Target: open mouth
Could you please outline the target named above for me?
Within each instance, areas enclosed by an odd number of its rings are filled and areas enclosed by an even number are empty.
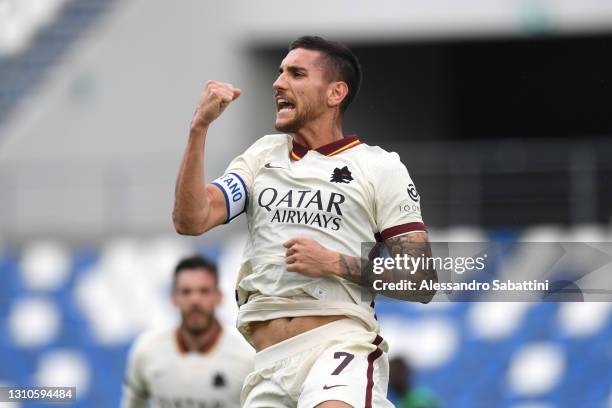
[[[291,111],[295,109],[295,105],[287,100],[283,98],[279,98],[278,100],[277,98],[277,109],[278,113]]]

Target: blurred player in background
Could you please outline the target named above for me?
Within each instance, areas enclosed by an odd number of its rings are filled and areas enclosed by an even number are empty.
[[[230,163],[224,176],[206,185],[204,175],[204,146],[209,126],[242,91],[230,84],[208,80],[192,121],[190,133],[177,181],[173,219],[178,233],[199,235],[246,212],[249,229],[249,236],[238,280],[236,297],[239,305],[238,328],[256,349],[255,371],[246,378],[242,396],[243,406],[248,408],[303,407],[392,407],[386,397],[388,377],[387,344],[378,334],[379,328],[374,312],[373,273],[365,264],[362,275],[361,243],[381,239],[389,247],[391,255],[421,256],[430,254],[427,234],[420,214],[419,197],[406,169],[397,154],[364,144],[355,136],[343,136],[342,116],[358,91],[361,80],[361,67],[355,55],[344,45],[309,35],[294,41],[280,66],[278,78],[273,84],[276,107],[276,129],[284,133],[262,137]],[[436,279],[435,270],[420,268],[411,275],[390,268],[376,278],[390,281],[401,276],[416,282]],[[384,293],[406,300],[428,302],[434,294],[430,291]]]
[[[124,385],[122,408],[147,407],[149,400],[155,408],[185,407],[204,407],[227,408],[240,406],[239,398],[244,378],[252,369],[252,349],[238,336],[225,332],[215,317],[215,306],[221,302],[222,295],[218,288],[217,266],[199,256],[183,259],[176,267],[174,274],[172,300],[180,311],[182,320],[179,328],[145,333],[136,340],[130,353]]]
[[[397,408],[440,408],[440,405],[433,393],[425,388],[414,386],[414,372],[411,366],[401,358],[396,357],[390,360],[389,364],[390,370],[389,382],[390,394],[391,399]]]

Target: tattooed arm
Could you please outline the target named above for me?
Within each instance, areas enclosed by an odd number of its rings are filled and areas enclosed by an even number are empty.
[[[425,262],[420,262],[418,268],[414,271],[402,264],[402,268],[386,268],[380,273],[374,273],[374,265],[371,259],[364,259],[341,254],[326,248],[310,238],[297,237],[287,241],[284,245],[287,249],[287,270],[313,276],[335,275],[359,284],[374,291],[374,281],[379,280],[386,283],[398,283],[404,281],[412,281],[418,289],[423,281],[438,281],[436,270]],[[390,257],[425,258],[431,257],[431,251],[426,232],[413,232],[385,240],[385,244],[389,250]],[[435,291],[424,290],[381,290],[376,293],[398,299],[427,303],[433,298]]]
[[[396,267],[386,268],[379,274],[375,273],[372,259],[364,260],[360,258],[339,254],[339,262],[341,267],[337,275],[369,288],[373,288],[375,279],[385,283],[398,283],[404,280],[414,282],[416,289],[420,287],[422,281],[430,281],[437,282],[437,273],[433,267],[428,268],[427,262],[421,262],[416,270],[405,268],[402,261],[402,269],[397,269]],[[394,259],[398,256],[403,260],[405,255],[409,258],[428,258],[432,255],[426,232],[413,232],[384,240],[389,252],[390,258]],[[404,291],[394,290],[382,290],[377,293],[393,298],[427,303],[433,298],[435,291],[408,290]],[[361,268],[361,262],[368,262],[365,266]]]

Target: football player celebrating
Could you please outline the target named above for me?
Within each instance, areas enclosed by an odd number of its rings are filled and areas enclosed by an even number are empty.
[[[419,197],[406,169],[396,154],[362,143],[357,136],[342,136],[342,116],[358,91],[361,80],[361,67],[355,55],[344,45],[308,35],[293,42],[281,64],[273,87],[277,113],[275,126],[281,133],[262,137],[230,163],[224,175],[207,184],[204,177],[204,147],[210,124],[241,94],[241,90],[228,83],[208,81],[193,117],[189,137],[177,180],[173,218],[177,231],[182,234],[199,235],[246,212],[249,235],[236,288],[239,307],[238,328],[257,351],[254,370],[245,381],[241,397],[243,406],[250,408],[302,407],[306,408],[393,407],[386,397],[388,378],[387,344],[378,334],[379,329],[374,310],[373,274],[367,259],[361,260],[361,243],[376,240],[385,242],[392,256],[430,256],[430,250],[426,231],[420,213]],[[436,272],[421,262],[421,267],[409,272],[389,268],[375,278],[389,281],[407,279],[417,284],[426,280],[436,280]],[[426,303],[433,297],[432,290],[383,292],[394,297]]]
[[[150,400],[154,408],[180,407],[240,408],[240,394],[244,378],[253,368],[252,350],[239,335],[233,335],[224,331],[214,315],[215,306],[219,304],[222,297],[217,284],[217,266],[198,255],[181,261],[175,268],[172,299],[181,312],[182,322],[177,329],[147,332],[138,337],[130,353],[124,384],[122,408],[145,408]]]

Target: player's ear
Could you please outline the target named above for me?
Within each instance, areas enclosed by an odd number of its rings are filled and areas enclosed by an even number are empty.
[[[330,85],[328,89],[328,105],[331,107],[335,107],[339,106],[342,102],[348,95],[348,86],[345,82],[341,81],[333,81]]]

